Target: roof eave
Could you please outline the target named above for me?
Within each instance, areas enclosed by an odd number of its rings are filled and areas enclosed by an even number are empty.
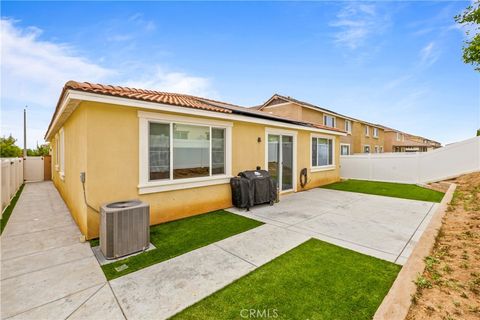
[[[78,104],[82,101],[92,101],[116,104],[156,110],[169,109],[174,109],[173,112],[184,113],[188,113],[219,118],[224,118],[229,115],[235,115],[247,118],[259,118],[273,123],[271,125],[281,126],[281,123],[289,124],[298,128],[296,129],[311,131],[340,136],[346,136],[346,132],[339,130],[332,130],[325,128],[318,128],[307,126],[299,121],[284,119],[285,120],[268,118],[268,114],[262,115],[253,115],[246,112],[243,115],[241,111],[236,110],[232,110],[232,113],[226,113],[192,108],[164,103],[144,101],[125,97],[120,97],[99,93],[86,92],[82,90],[68,89],[63,89],[55,112],[53,116],[45,136],[46,141],[50,139],[57,122],[69,103],[73,101]],[[250,122],[246,118],[240,121]]]

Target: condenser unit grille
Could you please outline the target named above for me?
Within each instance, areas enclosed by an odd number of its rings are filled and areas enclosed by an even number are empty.
[[[102,206],[101,211],[100,236],[100,248],[102,252],[107,259],[113,259],[148,249],[150,237],[149,228],[149,205],[137,200],[117,202]]]

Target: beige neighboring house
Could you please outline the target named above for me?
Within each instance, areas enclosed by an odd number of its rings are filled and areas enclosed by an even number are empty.
[[[385,152],[425,152],[433,150],[442,146],[439,142],[429,139],[423,137],[410,134],[394,129],[386,127],[383,127],[385,134],[385,139],[384,137],[385,145]]]
[[[252,107],[270,114],[318,124],[346,131],[348,135],[340,137],[340,147],[341,155],[347,155],[357,153],[381,153],[385,151],[384,140],[384,130],[382,126],[374,124],[357,119],[302,101],[286,96],[275,94],[261,106]]]

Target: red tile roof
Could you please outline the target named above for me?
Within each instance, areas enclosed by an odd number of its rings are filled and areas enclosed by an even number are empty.
[[[153,90],[138,89],[126,87],[100,84],[94,84],[87,82],[82,82],[70,81],[65,84],[65,89],[70,89],[88,92],[97,93],[114,96],[133,99],[166,104],[187,107],[219,112],[231,113],[231,110],[219,107],[205,101],[197,97],[189,95],[155,91]]]
[[[291,123],[308,127],[321,129],[338,132],[344,132],[343,130],[313,123],[305,121],[299,121],[266,113],[261,111],[232,104],[185,94],[172,93],[141,89],[110,85],[96,84],[85,82],[68,81],[65,85],[60,96],[54,113],[47,131],[47,136],[59,111],[64,96],[68,90],[73,90],[118,97],[145,101],[198,109],[223,113],[228,114],[234,113],[252,117],[261,118],[277,121]]]

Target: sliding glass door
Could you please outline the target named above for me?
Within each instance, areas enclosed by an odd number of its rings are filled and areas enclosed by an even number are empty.
[[[294,145],[293,147],[294,140],[292,135],[284,135],[268,134],[268,170],[272,178],[277,181],[280,191],[286,191],[293,190],[293,186],[294,182],[293,178],[294,168],[293,159]]]

